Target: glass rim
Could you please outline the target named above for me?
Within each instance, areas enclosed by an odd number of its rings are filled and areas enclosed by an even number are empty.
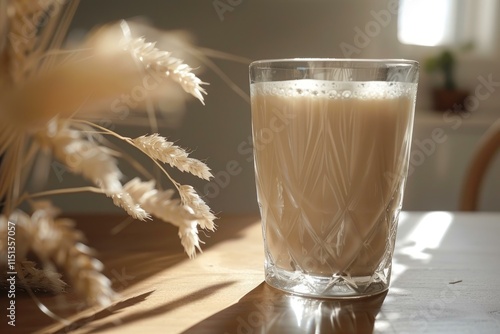
[[[323,63],[354,64],[378,65],[405,66],[419,66],[419,62],[415,60],[390,58],[385,59],[367,58],[366,59],[360,58],[280,58],[282,59],[276,58],[278,59],[267,59],[257,60],[250,63],[249,67],[255,67],[259,65],[268,64],[277,64],[281,63],[286,64],[291,64],[305,62]]]

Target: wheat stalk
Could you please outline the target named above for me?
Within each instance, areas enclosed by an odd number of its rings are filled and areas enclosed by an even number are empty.
[[[148,218],[150,213],[183,229],[180,233],[181,241],[187,244],[190,239],[194,240],[185,251],[192,257],[194,247],[200,247],[193,232],[193,225],[183,223],[187,216],[186,211],[183,207],[172,201],[170,192],[156,192],[153,197],[151,189],[144,188],[146,183],[140,188],[134,179],[122,187],[120,180],[121,174],[116,165],[116,160],[105,151],[102,147],[95,143],[81,138],[81,132],[67,128],[67,124],[54,125],[52,132],[39,134],[38,138],[43,145],[50,147],[55,157],[66,164],[72,172],[82,175],[93,182],[102,189],[104,193],[112,198],[115,205],[122,207],[133,218],[144,220]],[[207,166],[200,162],[193,164],[196,159],[188,158],[185,151],[168,142],[164,138],[157,135],[139,137],[134,140],[114,134],[119,138],[134,145],[142,150],[151,158],[170,163],[181,170],[185,170],[208,179],[211,175]],[[191,186],[180,186],[179,190],[183,204],[192,210],[191,216],[196,218],[200,227],[214,231],[215,226],[213,222],[216,218],[209,208]],[[164,208],[161,212],[156,208],[161,204]],[[137,190],[142,189],[142,194]],[[201,169],[195,169],[201,165]]]
[[[150,219],[150,214],[139,204],[134,201],[130,194],[125,191],[121,191],[121,192],[110,195],[115,205],[124,209],[132,218],[137,219],[142,221]]]
[[[142,182],[137,177],[124,184],[124,191],[128,193],[135,200],[147,211],[164,221],[173,224],[179,228],[178,234],[181,239],[181,243],[189,257],[194,257],[196,253],[196,249],[200,250],[197,226],[198,224],[198,218],[190,209],[182,204],[179,199],[173,199],[174,190],[161,191],[156,189],[154,181]]]
[[[119,180],[122,176],[122,172],[118,169],[116,159],[109,154],[105,148],[100,146],[94,142],[82,138],[82,132],[70,129],[67,123],[63,122],[53,121],[49,125],[47,130],[38,132],[36,138],[43,148],[50,150],[54,156],[64,164],[71,172],[82,175],[109,194],[117,193],[121,191],[121,184]]]
[[[121,25],[124,36],[122,43],[125,50],[129,50],[135,59],[142,64],[145,69],[151,69],[157,73],[162,74],[165,78],[169,78],[176,82],[188,93],[192,95],[204,104],[204,100],[203,95],[207,92],[200,86],[207,83],[200,80],[192,71],[193,69],[183,62],[183,60],[173,57],[171,52],[161,51],[155,47],[155,43],[146,42],[144,37],[136,38],[132,38],[128,24],[122,20]]]
[[[6,198],[6,209],[0,219],[0,237],[7,235],[2,228],[9,219],[17,224],[17,257],[22,261],[31,249],[44,263],[44,270],[38,270],[31,262],[19,262],[20,273],[28,287],[46,287],[53,290],[60,290],[64,287],[57,275],[47,269],[54,265],[65,270],[76,292],[84,296],[89,304],[108,305],[115,296],[108,279],[101,273],[102,265],[82,242],[82,236],[69,220],[56,218],[59,212],[49,205],[37,203],[31,216],[15,208],[25,201],[37,197],[83,191],[105,194],[134,218],[144,220],[153,215],[177,226],[182,245],[190,257],[194,256],[201,243],[198,237],[198,227],[214,230],[214,215],[192,187],[179,185],[160,164],[164,163],[207,180],[212,176],[208,167],[202,162],[189,156],[188,152],[157,134],[130,139],[92,123],[74,119],[94,116],[112,101],[131,91],[141,83],[146,73],[166,79],[156,90],[147,92],[146,101],[147,111],[152,115],[151,100],[159,99],[169,84],[176,83],[185,91],[203,102],[204,83],[193,73],[193,69],[168,52],[161,51],[143,38],[132,38],[127,23],[121,22],[122,40],[106,38],[109,26],[90,36],[70,57],[62,61],[60,56],[67,53],[58,50],[78,2],[69,0],[61,6],[60,0],[0,0],[0,16],[8,19],[0,23],[0,32],[16,37],[29,37],[21,40],[0,35],[0,155],[4,159],[0,165],[0,198]],[[134,179],[122,186],[122,174],[118,166],[118,158],[123,156],[108,148],[109,143],[95,141],[90,133],[98,128],[103,134],[112,135],[144,152],[172,182],[180,195],[180,199],[174,198],[175,190],[157,190],[153,181],[144,182]],[[48,151],[70,171],[93,183],[96,187],[86,187],[50,190],[33,194],[21,193],[24,183],[23,171],[29,170],[33,151],[39,148]],[[35,21],[28,36],[25,23]],[[36,20],[42,13],[47,20],[43,25]],[[5,246],[0,240],[0,254],[6,254]]]
[[[33,261],[21,261],[16,263],[16,270],[21,272],[20,275],[23,279],[16,281],[17,289],[26,291],[31,288],[34,291],[47,292],[56,294],[64,292],[67,286],[67,284],[60,278],[63,276],[50,268],[38,269]],[[6,278],[7,269],[0,274],[0,286],[8,290]]]
[[[7,10],[9,23],[8,46],[7,50],[9,66],[8,67],[9,74],[13,83],[18,83],[24,80],[28,72],[32,70],[35,64],[30,60],[29,56],[33,54],[36,49],[37,41],[36,34],[37,36],[37,22],[33,22],[36,14],[40,15],[42,11],[46,10],[46,7],[42,7],[38,1],[32,0],[26,1],[10,1]]]
[[[43,59],[43,55],[49,47],[54,48],[58,48],[61,44],[68,27],[67,22],[72,18],[79,1],[71,0],[62,3],[58,0],[20,0],[18,1],[9,1],[7,10],[9,29],[7,54],[9,66],[8,67],[10,78],[14,84],[20,83],[39,69],[39,66]]]
[[[213,177],[208,166],[202,162],[196,159],[187,157],[190,155],[185,150],[176,145],[172,142],[168,141],[163,137],[156,133],[151,135],[144,135],[132,140],[137,147],[152,158],[175,167],[181,171],[190,173],[202,179],[208,180]]]
[[[191,208],[196,215],[199,219],[199,223],[202,228],[214,231],[215,227],[214,221],[216,217],[208,206],[201,198],[197,193],[192,186],[188,185],[181,185],[179,188],[179,193],[183,204]]]
[[[54,264],[63,269],[72,282],[75,292],[85,298],[89,305],[96,305],[109,306],[116,297],[111,287],[111,282],[101,272],[103,264],[92,256],[92,251],[81,242],[83,237],[81,233],[74,229],[73,222],[67,219],[56,219],[57,209],[46,203],[39,203],[31,217],[19,210],[15,211],[9,218],[16,226],[16,232],[22,234],[26,240],[25,245],[29,245],[29,247],[45,265]],[[0,219],[6,221],[4,216]]]
[[[82,132],[76,130],[70,129],[67,123],[56,122],[53,126],[51,131],[37,133],[37,138],[43,147],[49,148],[55,157],[65,165],[71,172],[81,175],[92,182],[103,191],[103,193],[112,198],[114,204],[124,209],[132,217],[139,220],[145,220],[149,218],[149,214],[126,193],[123,192],[121,181],[122,174],[117,165],[117,160],[108,152],[107,148],[99,145],[95,142],[82,138]]]

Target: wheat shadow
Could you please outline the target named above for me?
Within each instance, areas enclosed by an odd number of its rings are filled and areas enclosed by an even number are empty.
[[[110,316],[117,313],[123,309],[134,305],[142,302],[148,298],[154,291],[150,291],[139,295],[125,300],[92,315],[83,317],[73,322],[69,325],[54,332],[54,334],[59,334],[68,333],[74,330],[76,330],[90,323],[91,322],[100,320]]]
[[[87,244],[98,252],[96,257],[104,263],[104,274],[111,279],[114,289],[120,293],[161,272],[184,261],[189,261],[188,257],[184,252],[177,235],[177,228],[166,223],[157,221],[143,222],[135,221],[130,224],[118,234],[110,234],[112,230],[123,222],[126,218],[114,215],[76,215],[71,217],[77,222],[77,228],[83,232],[88,240]],[[249,226],[258,222],[258,218],[254,216],[243,217],[239,216],[234,220],[230,217],[221,218],[218,222],[218,232],[207,235],[199,234],[206,241],[202,249],[207,250],[220,242],[242,238],[242,231]],[[75,315],[87,313],[82,308],[81,300],[68,288],[69,292],[61,297],[55,298],[49,295],[40,296],[40,300],[49,310],[53,310],[62,317],[67,318]],[[122,321],[128,323],[153,314],[166,312],[170,309],[211,294],[215,289],[225,287],[225,284],[208,287],[179,300],[161,306],[154,311],[135,314],[133,318],[128,317]],[[125,300],[116,308],[99,312],[98,316],[86,317],[78,321],[78,328],[93,321],[105,318],[113,314],[117,310],[121,310],[143,301],[149,294],[145,294]],[[43,316],[30,317],[30,321],[15,329],[24,332],[34,332],[42,330],[51,324],[50,318]],[[18,299],[25,299],[19,307],[20,314],[42,313],[34,301],[29,301],[30,297],[20,295]],[[108,323],[105,328],[115,327],[117,323]]]
[[[136,312],[125,316],[117,320],[110,321],[83,333],[88,334],[92,334],[106,331],[106,330],[119,328],[119,327],[152,317],[165,314],[174,309],[207,297],[211,295],[220,289],[224,288],[233,284],[235,282],[225,282],[206,287],[190,294],[154,308],[154,309]]]

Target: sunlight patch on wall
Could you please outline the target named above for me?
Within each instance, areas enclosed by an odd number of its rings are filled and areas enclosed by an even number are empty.
[[[398,37],[399,41],[405,44],[409,44],[427,46],[434,46],[446,44],[452,42],[454,31],[454,24],[455,2],[452,0],[400,0],[399,14],[398,19]]]

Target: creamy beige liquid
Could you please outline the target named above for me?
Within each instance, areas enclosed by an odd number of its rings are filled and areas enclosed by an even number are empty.
[[[320,276],[342,275],[347,276],[367,276],[386,267],[392,255],[397,219],[401,204],[407,166],[414,104],[412,96],[417,85],[379,82],[361,83],[339,83],[323,81],[298,80],[286,82],[252,84],[252,110],[257,192],[263,222],[268,264],[287,271],[297,271]]]

